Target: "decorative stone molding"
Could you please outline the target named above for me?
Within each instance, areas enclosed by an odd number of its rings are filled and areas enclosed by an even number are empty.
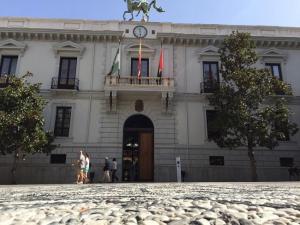
[[[217,35],[208,35],[192,34],[162,33],[158,33],[157,36],[158,39],[165,44],[181,45],[194,46],[207,46],[211,45],[216,46],[220,46],[225,38],[228,37],[223,34]],[[300,37],[291,37],[293,36],[284,37],[278,36],[280,37],[270,36],[269,37],[263,36],[257,36],[253,35],[252,37],[257,47],[269,48],[274,47],[278,48],[280,47],[287,48],[291,48],[295,49],[300,47]]]
[[[15,54],[23,56],[24,53],[26,49],[27,45],[18,41],[17,41],[13,39],[6,39],[8,40],[1,41],[0,44],[0,51],[13,52]]]
[[[219,58],[219,53],[218,50],[220,49],[214,46],[210,45],[200,50],[198,50],[196,51],[196,55],[199,55],[199,59],[206,58],[206,57],[210,57]]]
[[[264,64],[267,62],[276,62],[281,63],[283,62],[285,64],[288,58],[288,55],[284,52],[278,49],[274,48],[271,48],[259,54],[261,63]]]
[[[204,61],[219,61],[219,57],[220,55],[218,51],[220,49],[214,46],[210,45],[202,49],[198,50],[195,53],[197,57],[198,55],[198,62],[201,63]]]
[[[135,43],[133,44],[129,44],[129,45],[125,47],[125,52],[127,52],[127,55],[133,54],[131,55],[137,55],[139,51],[139,43]],[[150,56],[154,57],[153,56],[155,55],[156,49],[155,49],[150,46],[146,44],[143,44],[141,45],[142,49],[143,55]]]
[[[57,56],[61,53],[70,53],[75,56],[80,56],[81,58],[84,52],[85,48],[85,47],[76,43],[75,43],[71,41],[67,41],[65,42],[59,43],[53,46],[53,50],[54,50],[56,56]]]

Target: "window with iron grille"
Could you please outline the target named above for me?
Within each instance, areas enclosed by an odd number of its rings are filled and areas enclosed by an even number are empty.
[[[211,140],[213,136],[218,135],[219,131],[219,130],[214,123],[214,122],[216,118],[217,111],[213,110],[207,110],[206,112],[207,128],[207,136],[208,140]]]
[[[55,127],[54,131],[54,135],[58,137],[68,137],[69,135],[70,124],[71,118],[71,107],[57,107],[56,114]]]
[[[77,59],[78,58],[61,58],[60,61],[60,66],[58,80],[58,88],[65,88],[70,89],[68,88],[73,88],[75,84],[76,75]]]
[[[50,163],[53,164],[65,164],[66,162],[66,154],[51,154],[50,159]]]
[[[289,141],[290,139],[289,130],[288,132],[288,127],[285,125],[289,122],[287,121],[285,121],[281,123],[280,121],[276,121],[275,124],[275,128],[276,130],[281,132],[282,134],[282,136],[278,137],[277,138],[278,141]]]
[[[271,71],[271,74],[279,80],[282,80],[282,78],[281,65],[277,63],[266,63],[266,67]]]
[[[223,166],[224,164],[224,156],[210,156],[209,159],[210,165],[218,165]]]
[[[203,61],[203,88],[204,88],[203,92],[206,93],[213,93],[218,87],[219,89],[219,75],[218,62],[209,62],[205,61],[204,63]]]
[[[294,163],[294,159],[290,157],[281,157],[280,160],[280,166],[283,167],[293,167]]]
[[[17,63],[18,59],[18,56],[4,56],[4,54],[1,58],[0,72],[0,76],[7,75],[14,75],[16,72]]]

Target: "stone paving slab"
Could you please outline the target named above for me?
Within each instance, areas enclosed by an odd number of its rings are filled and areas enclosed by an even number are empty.
[[[238,225],[258,225],[262,224],[267,225],[271,224],[280,225],[300,225],[300,182],[284,182],[280,183],[160,183],[137,183],[70,185],[34,185],[0,186],[0,225],[20,225],[24,224],[35,225],[54,225],[65,224],[74,225],[78,224],[93,225],[118,225],[122,224],[131,225],[223,225],[227,224]]]

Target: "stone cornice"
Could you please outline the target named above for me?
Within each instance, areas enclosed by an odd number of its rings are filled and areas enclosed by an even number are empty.
[[[76,42],[95,41],[102,41],[117,42],[123,36],[123,31],[113,31],[105,30],[101,31],[83,30],[68,30],[54,29],[20,28],[0,28],[0,39],[4,40],[7,39],[12,39],[21,41],[28,40],[38,40],[61,41],[72,41]]]
[[[226,36],[224,35],[211,35],[189,34],[166,33],[165,33],[158,33],[157,38],[161,40],[165,44],[191,45],[201,45],[205,46],[210,45],[219,46],[222,42]],[[300,37],[268,37],[256,36],[252,36],[253,41],[254,40],[257,47],[269,48],[273,47],[280,48],[300,48]]]
[[[108,21],[60,19],[21,18],[15,17],[0,17],[0,39],[6,39],[25,40],[30,39],[64,41],[68,40],[76,42],[85,41],[117,41],[122,35],[124,31],[128,31],[123,35],[127,38],[134,38],[132,31],[135,25],[140,25],[141,22],[133,21]],[[241,32],[249,32],[254,38],[258,46],[269,48],[271,47],[286,48],[296,48],[300,47],[299,41],[300,37],[300,27],[260,26],[236,25],[202,24],[186,24],[161,22],[148,22],[143,24],[148,29],[155,32],[148,35],[146,39],[152,40],[161,39],[168,43],[195,45],[217,45],[221,43],[225,36],[229,35],[232,31],[237,30]]]

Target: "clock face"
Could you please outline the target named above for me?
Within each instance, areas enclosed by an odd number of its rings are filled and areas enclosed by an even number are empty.
[[[133,33],[135,37],[139,38],[143,38],[147,36],[147,29],[143,26],[137,26],[133,29]]]

